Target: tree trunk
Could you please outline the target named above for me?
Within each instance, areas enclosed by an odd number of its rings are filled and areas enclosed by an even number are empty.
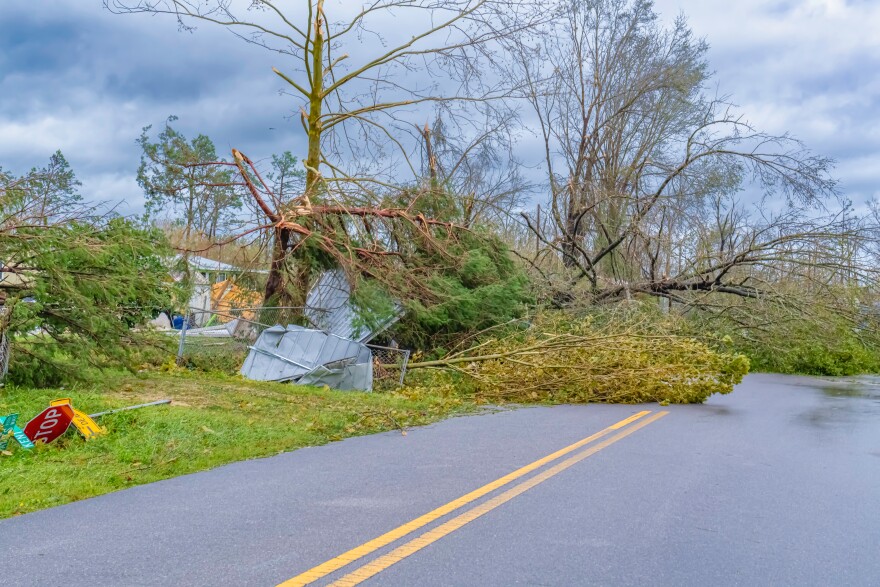
[[[304,307],[313,272],[312,262],[308,255],[308,247],[297,247],[293,253],[296,236],[290,229],[276,228],[273,249],[272,262],[264,296],[264,304],[274,303],[281,306]],[[309,100],[309,109],[306,119],[308,134],[308,148],[306,162],[306,180],[303,204],[308,207],[317,203],[320,176],[319,169],[322,161],[321,146],[321,117],[324,94],[323,88],[325,39],[323,1],[318,1],[314,25],[314,37],[309,51],[312,58],[312,75]],[[285,266],[289,255],[294,265],[292,269],[292,279],[286,280]],[[304,225],[312,224],[305,220]]]
[[[290,245],[291,230],[283,228],[276,228],[274,232],[272,258],[270,269],[265,288],[263,306],[280,305],[287,305],[285,300],[287,288],[285,282],[285,267],[287,256],[287,251]]]
[[[580,259],[582,256],[577,245],[582,241],[585,231],[582,213],[586,206],[579,189],[572,185],[569,188],[568,204],[566,210],[564,231],[563,238],[561,245],[564,254],[562,258],[563,263],[566,267],[571,268],[577,265],[575,259]]]

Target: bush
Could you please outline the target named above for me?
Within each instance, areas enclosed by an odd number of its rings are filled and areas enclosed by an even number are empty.
[[[880,354],[876,348],[858,337],[858,332],[835,320],[823,320],[822,323],[806,321],[772,333],[772,337],[763,338],[756,341],[743,340],[736,346],[751,358],[755,370],[780,373],[828,376],[845,376],[880,372]]]
[[[511,258],[506,246],[493,236],[468,234],[449,244],[448,253],[456,262],[446,263],[429,255],[418,261],[422,266],[436,268],[425,281],[426,290],[421,295],[408,298],[404,303],[406,312],[395,329],[395,337],[404,345],[421,349],[446,346],[473,334],[523,315],[533,301],[526,275]]]
[[[156,343],[153,333],[136,327],[146,323],[152,316],[154,308],[171,307],[180,291],[170,280],[162,259],[169,253],[167,242],[157,230],[141,228],[129,220],[116,217],[101,217],[0,231],[0,246],[8,263],[28,266],[28,271],[20,273],[18,285],[6,291],[0,288],[0,299],[4,307],[0,324],[10,338],[12,351],[9,376],[12,381],[37,386],[57,385],[61,381],[81,378],[83,366],[97,369],[133,365],[137,349]]]
[[[357,312],[353,325],[358,328],[373,329],[385,323],[402,308],[403,314],[390,333],[399,344],[412,349],[433,350],[454,344],[485,329],[504,323],[523,315],[533,304],[528,278],[511,256],[508,249],[497,237],[487,234],[463,233],[440,242],[439,238],[424,246],[414,246],[403,265],[382,275],[382,280],[360,277],[353,288],[351,300]]]
[[[87,366],[76,362],[67,354],[56,348],[51,354],[39,356],[27,353],[27,347],[13,349],[10,355],[9,371],[4,381],[13,385],[23,387],[46,388],[58,387],[76,381],[82,381],[88,378],[94,371]]]
[[[704,336],[709,340],[730,340],[733,348],[750,358],[753,370],[778,373],[832,376],[846,376],[880,371],[880,318],[866,308],[873,307],[860,304],[854,292],[844,290],[837,293],[833,304],[814,303],[789,307],[760,300],[733,300],[720,312],[710,315],[694,312],[687,318],[690,332]]]
[[[183,366],[189,369],[206,373],[221,373],[227,375],[234,375],[238,374],[249,352],[247,344],[232,338],[215,338],[187,337],[184,352],[185,360]]]
[[[156,367],[173,358],[176,347],[173,340],[163,333],[138,332],[137,344],[131,344],[131,340],[123,340],[119,344],[130,344],[124,360],[116,364],[104,362],[90,361],[78,355],[68,352],[68,346],[59,344],[54,340],[48,340],[47,334],[34,334],[19,338],[11,349],[9,371],[4,381],[20,387],[43,388],[51,388],[95,383],[109,372],[115,372],[122,368],[132,372],[145,367]]]

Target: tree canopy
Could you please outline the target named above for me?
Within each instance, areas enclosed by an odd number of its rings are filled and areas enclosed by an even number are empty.
[[[240,223],[239,213],[242,207],[242,198],[231,170],[216,164],[223,162],[210,138],[201,134],[190,140],[170,125],[178,119],[171,115],[154,143],[150,139],[151,126],[145,127],[138,141],[142,151],[141,161],[137,174],[138,184],[143,188],[146,197],[145,208],[148,215],[155,217],[159,215],[170,215],[170,221],[183,225],[185,240],[195,233],[214,239],[229,232]]]

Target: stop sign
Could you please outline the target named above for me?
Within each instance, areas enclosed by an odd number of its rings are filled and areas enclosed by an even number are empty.
[[[34,442],[51,442],[60,436],[66,431],[72,420],[74,413],[70,405],[65,405],[51,406],[34,418],[24,427],[24,434]]]

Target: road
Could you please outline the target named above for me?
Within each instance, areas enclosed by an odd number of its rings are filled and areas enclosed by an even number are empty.
[[[0,522],[0,567],[5,585],[25,586],[255,585],[299,584],[316,577],[315,585],[575,585],[879,585],[880,574],[880,380],[840,381],[752,374],[733,393],[696,406],[566,406],[518,409],[452,419],[424,428],[357,438],[151,484]]]

